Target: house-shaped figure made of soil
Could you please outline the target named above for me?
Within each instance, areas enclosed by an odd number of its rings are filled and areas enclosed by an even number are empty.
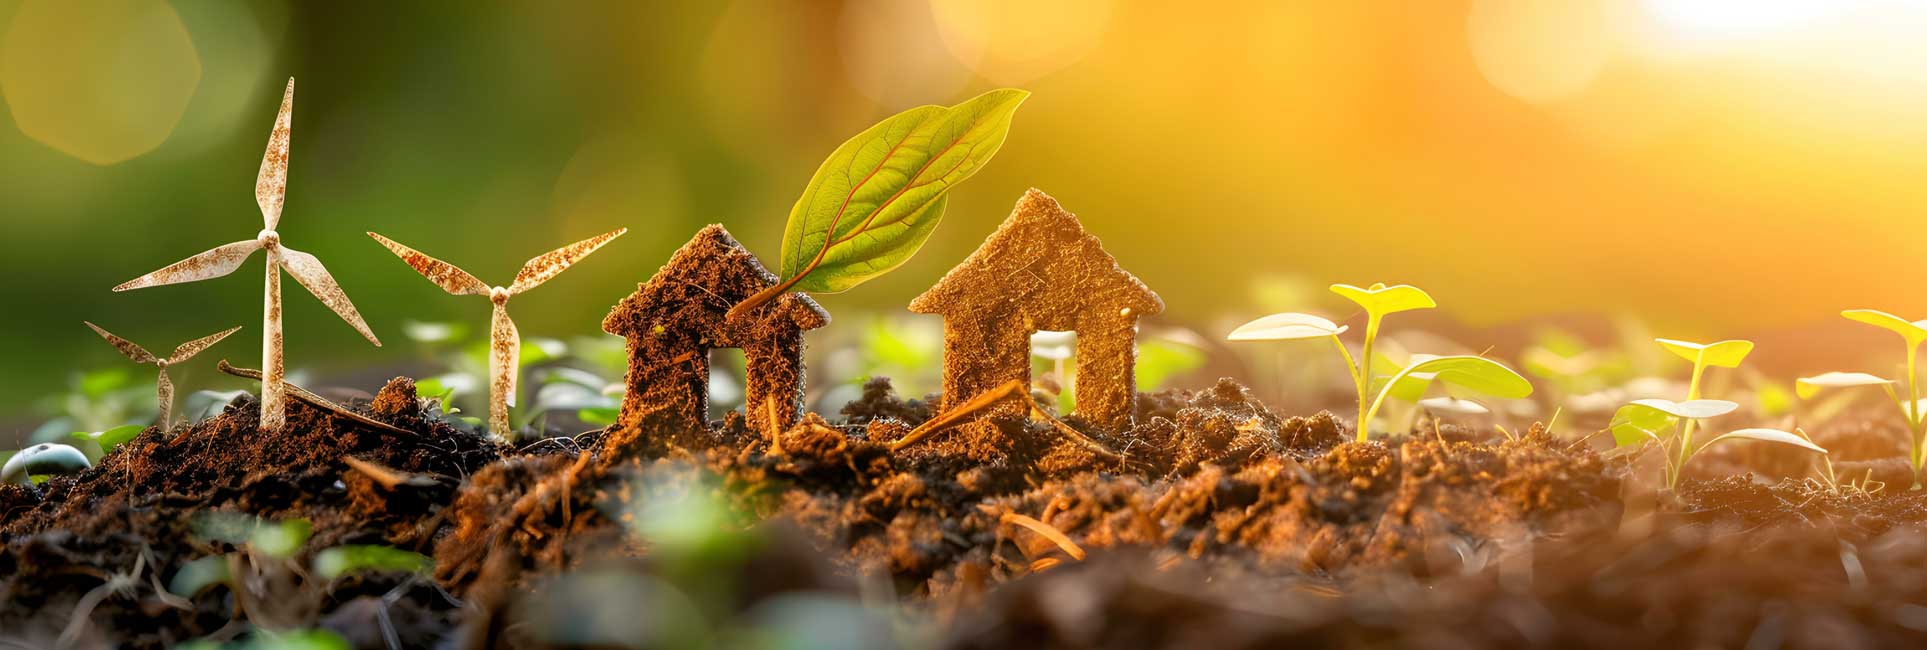
[[[1129,425],[1134,409],[1136,393],[1134,372],[1138,318],[1162,313],[1163,301],[1136,277],[1122,269],[1075,217],[1045,193],[1032,188],[1020,199],[1010,216],[975,252],[909,305],[912,312],[943,315],[945,326],[943,401],[946,410],[1013,379],[1030,383],[1030,335],[1041,330],[1077,332],[1075,412],[1092,424],[1113,428]],[[1022,416],[1026,406],[1007,401],[992,412]]]
[[[827,325],[830,315],[803,293],[786,293],[749,313],[730,320],[724,316],[735,304],[780,281],[720,225],[709,225],[675,253],[657,273],[614,307],[603,323],[603,330],[626,338],[629,362],[626,378],[627,387],[618,418],[617,436],[658,435],[673,437],[701,434],[707,428],[709,353],[714,348],[741,348],[746,362],[745,411],[750,428],[768,433],[771,405],[775,406],[778,430],[794,424],[803,410],[803,332]]]

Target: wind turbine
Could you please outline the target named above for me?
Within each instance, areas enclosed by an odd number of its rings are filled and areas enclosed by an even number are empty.
[[[507,314],[506,305],[509,298],[542,284],[610,241],[626,233],[626,227],[577,242],[529,260],[518,273],[509,287],[490,286],[466,271],[372,232],[367,233],[426,278],[452,295],[487,295],[494,305],[491,326],[492,348],[489,365],[492,379],[490,429],[498,438],[509,435],[509,408],[515,404],[520,342],[519,333]]]
[[[170,431],[173,424],[170,417],[174,394],[174,388],[167,371],[170,366],[185,362],[200,352],[239,330],[240,326],[181,344],[167,358],[157,357],[138,345],[108,332],[91,322],[82,321],[116,348],[125,356],[136,363],[156,365],[159,369],[157,384],[159,407],[158,423],[162,432]]]
[[[264,298],[263,371],[261,397],[260,430],[277,433],[286,421],[280,271],[286,269],[299,283],[376,346],[382,345],[317,257],[283,246],[275,229],[281,217],[285,200],[294,80],[290,79],[257,177],[256,198],[264,220],[264,229],[253,239],[222,245],[115,287],[116,292],[147,287],[204,280],[228,275],[238,269],[255,250],[266,250],[266,268]]]

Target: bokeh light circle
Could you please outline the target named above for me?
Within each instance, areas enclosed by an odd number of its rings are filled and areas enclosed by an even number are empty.
[[[18,128],[32,139],[81,160],[101,165],[118,163],[152,151],[165,141],[183,116],[201,78],[201,63],[190,35],[172,7],[159,0],[28,0],[22,4],[0,40],[0,91]]]
[[[1467,37],[1475,65],[1487,81],[1502,92],[1529,103],[1548,104],[1583,92],[1599,75],[1613,52],[1604,7],[1596,0],[1474,0],[1467,19]]]
[[[1111,0],[1062,0],[1054,2],[1031,2],[1023,0],[931,0],[931,7],[944,43],[959,60],[987,79],[1001,85],[1022,85],[1073,64],[1095,49],[1106,32],[1112,12]]]

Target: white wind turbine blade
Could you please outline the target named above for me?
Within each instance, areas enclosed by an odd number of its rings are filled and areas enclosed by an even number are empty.
[[[110,333],[90,322],[82,321],[111,344],[125,356],[136,363],[151,363],[158,361],[156,357],[140,346]]]
[[[290,78],[267,146],[257,179],[256,196],[267,230],[274,230],[282,214],[287,183],[288,159],[291,140],[291,117],[294,86],[294,79]]]
[[[490,430],[497,435],[506,437],[510,433],[508,409],[515,405],[517,382],[519,371],[520,334],[506,311],[506,301],[494,302],[491,327],[491,341],[490,370],[492,381]]]
[[[592,237],[536,257],[528,261],[518,273],[509,289],[510,294],[514,294],[529,290],[550,279],[610,241],[626,233],[626,227]]]
[[[196,255],[114,287],[113,291],[118,292],[147,287],[198,281],[222,276],[232,273],[247,259],[250,254],[261,247],[259,240],[246,240],[221,246]]]
[[[452,295],[488,295],[491,289],[487,284],[458,267],[427,255],[373,232],[366,233],[383,245],[423,276]]]
[[[348,298],[318,259],[312,255],[283,246],[280,250],[283,265],[294,278],[312,294],[376,346],[381,345]]]
[[[176,348],[167,360],[170,365],[177,364],[187,361],[200,352],[226,338],[242,328],[240,325],[227,330],[198,339],[184,343]]]
[[[162,367],[159,372],[157,382],[158,412],[157,424],[164,433],[172,429],[172,419],[171,414],[175,390],[170,378],[166,367]]]

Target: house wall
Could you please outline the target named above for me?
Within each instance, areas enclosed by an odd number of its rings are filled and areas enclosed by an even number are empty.
[[[1027,386],[1030,381],[1030,355],[1029,342],[1030,328],[1027,324],[998,320],[987,322],[972,318],[945,318],[945,338],[943,410],[951,409],[989,390],[1013,380],[1022,380]],[[988,409],[985,414],[1021,416],[1027,415],[1027,407],[1018,402],[1006,400]]]

